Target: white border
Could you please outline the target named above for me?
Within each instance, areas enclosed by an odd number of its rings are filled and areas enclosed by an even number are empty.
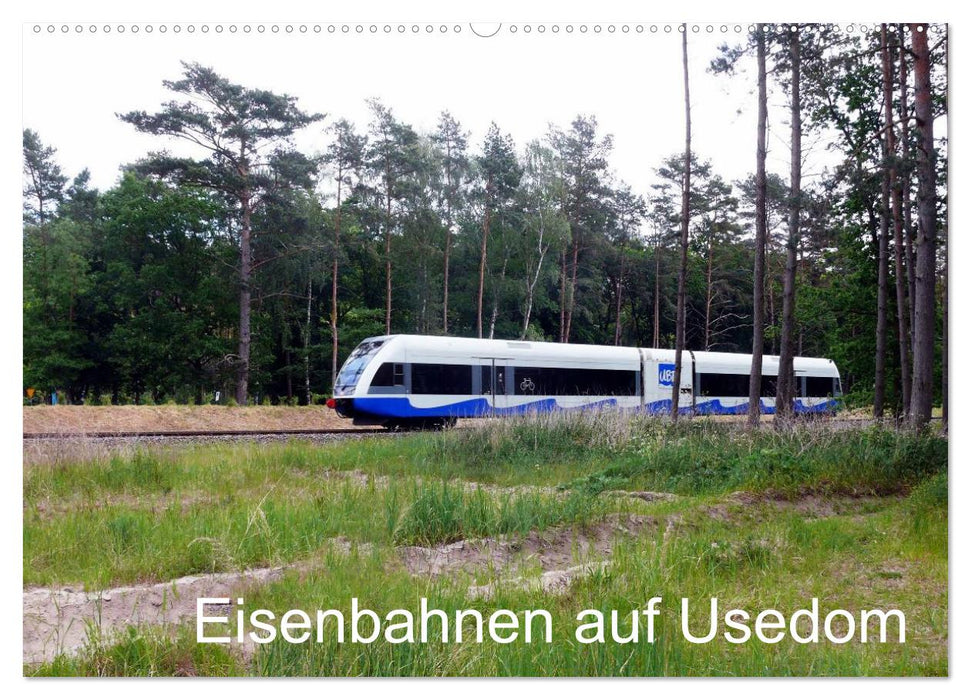
[[[22,471],[20,465],[21,394],[21,261],[18,232],[21,227],[21,123],[19,110],[9,106],[2,113],[3,215],[6,245],[15,247],[4,254],[2,318],[5,335],[14,339],[0,375],[0,395],[3,399],[2,448],[9,461],[4,475],[11,482],[3,490],[6,538],[4,592],[9,632],[0,641],[0,656],[5,680],[21,679],[11,690],[43,699],[90,690],[105,698],[129,698],[134,691],[147,698],[169,698],[173,693],[210,696],[229,691],[236,697],[261,697],[284,689],[288,692],[436,697],[495,698],[496,693],[522,695],[553,691],[564,697],[589,697],[600,692],[668,693],[676,682],[680,689],[715,694],[720,698],[751,697],[770,693],[817,700],[820,693],[844,695],[877,692],[884,698],[909,697],[929,690],[942,697],[958,695],[959,681],[969,679],[962,634],[968,623],[967,607],[957,584],[967,582],[967,559],[951,556],[950,621],[950,681],[871,680],[864,686],[853,680],[750,681],[672,680],[504,680],[491,682],[430,679],[403,681],[374,680],[330,681],[314,686],[300,680],[237,683],[213,681],[191,683],[124,681],[91,685],[91,681],[22,680],[20,631],[22,585],[20,524]],[[592,21],[721,22],[789,20],[855,22],[885,19],[948,20],[942,5],[931,7],[893,0],[863,5],[832,0],[815,0],[798,6],[763,2],[732,5],[709,0],[675,8],[688,16],[672,16],[670,4],[657,9],[618,0],[535,2],[527,6],[520,0],[466,3],[429,0],[405,4],[384,0],[309,8],[306,3],[281,0],[270,4],[251,0],[203,6],[197,1],[170,0],[162,5],[114,1],[85,4],[60,0],[21,4],[4,26],[0,43],[8,95],[20,83],[22,23],[30,21],[112,21],[153,22],[185,19],[216,22],[257,20],[394,21]],[[969,451],[963,428],[964,411],[958,401],[952,401],[952,499],[951,540],[966,546],[969,522],[963,506],[969,478],[963,473]],[[965,274],[966,245],[960,237],[961,208],[951,206],[951,231],[958,231],[951,249],[951,312],[951,349],[964,347],[966,325],[960,314],[969,299]],[[951,24],[950,118],[960,113],[967,50],[961,44],[964,25]],[[951,396],[966,396],[967,378],[958,356],[951,364]],[[961,192],[963,163],[951,158],[949,192]],[[916,9],[936,16],[911,17]],[[952,154],[962,143],[950,137]]]

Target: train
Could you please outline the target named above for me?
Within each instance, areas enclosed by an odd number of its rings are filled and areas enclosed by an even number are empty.
[[[671,413],[676,351],[667,349],[398,334],[366,338],[352,351],[338,374],[328,406],[358,425],[379,425],[391,429],[439,428],[453,425],[457,419],[574,410],[619,409],[661,415]],[[734,415],[747,413],[752,356],[747,354],[685,350],[682,354],[679,392],[679,413],[694,415]],[[841,394],[840,374],[831,359],[796,357],[793,364],[796,383],[794,410],[800,414],[835,414]],[[766,414],[774,413],[779,356],[763,356],[760,410]]]

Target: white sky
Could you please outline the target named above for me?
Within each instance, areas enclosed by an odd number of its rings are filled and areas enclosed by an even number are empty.
[[[547,133],[550,122],[566,128],[577,114],[596,114],[602,133],[614,134],[611,169],[638,192],[647,195],[662,159],[685,148],[680,34],[676,25],[644,25],[640,35],[632,22],[626,35],[618,23],[612,34],[604,22],[598,35],[591,24],[584,35],[576,23],[570,35],[562,22],[556,35],[548,23],[541,35],[535,22],[527,35],[521,23],[513,34],[508,23],[491,39],[474,36],[468,24],[442,34],[436,22],[433,33],[412,33],[410,22],[402,36],[394,22],[390,35],[379,22],[376,35],[365,22],[362,33],[329,31],[326,23],[317,34],[310,22],[304,35],[295,22],[292,33],[270,31],[244,33],[240,23],[234,35],[224,21],[222,33],[182,30],[181,34],[144,31],[117,33],[117,22],[106,36],[101,22],[93,35],[85,23],[83,32],[48,32],[46,23],[38,34],[29,23],[24,29],[23,122],[58,150],[57,159],[70,176],[88,166],[95,186],[108,189],[118,178],[120,166],[163,146],[178,151],[178,141],[139,134],[114,114],[135,109],[155,110],[172,95],[161,81],[181,77],[180,60],[198,61],[237,83],[294,95],[304,110],[327,113],[326,124],[344,116],[364,130],[370,117],[364,99],[378,96],[400,118],[425,133],[434,129],[442,109],[448,109],[471,132],[470,146],[477,150],[491,120],[513,136],[518,146]],[[744,34],[716,23],[689,35],[689,48],[694,152],[713,161],[715,172],[732,181],[754,170],[755,133],[754,72],[732,78],[711,75],[706,69],[721,42],[739,42]],[[769,169],[788,174],[788,135],[784,95],[779,94],[770,108],[771,127]],[[302,133],[297,144],[311,152],[321,150],[328,139],[316,125]],[[818,171],[826,154],[818,147],[805,164],[807,174]],[[480,24],[475,27],[484,34],[497,25]]]

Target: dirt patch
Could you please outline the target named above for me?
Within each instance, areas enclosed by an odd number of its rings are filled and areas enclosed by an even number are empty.
[[[443,482],[441,479],[426,479],[420,476],[407,476],[403,478],[418,484],[429,486],[434,486],[444,484],[451,487],[461,488],[469,492],[482,492],[490,495],[501,496],[526,494],[533,495],[542,495],[560,498],[566,498],[570,493],[552,486],[519,485],[513,486],[504,486],[460,479],[450,479]],[[350,481],[359,486],[364,487],[372,485],[382,488],[389,486],[392,477],[384,475],[376,475],[360,470],[326,470],[319,475],[324,478]]]
[[[23,592],[23,650],[25,663],[47,662],[60,653],[75,653],[92,638],[107,640],[130,625],[173,626],[195,618],[197,597],[237,597],[249,589],[281,578],[286,572],[311,570],[316,562],[306,561],[282,566],[183,577],[169,582],[126,586],[93,592],[72,588],[30,588]],[[655,517],[615,514],[596,524],[575,528],[557,528],[516,538],[490,538],[462,541],[435,547],[396,547],[397,558],[408,572],[417,576],[443,576],[462,572],[486,579],[487,583],[470,588],[470,596],[488,598],[501,584],[563,593],[575,579],[604,568],[618,538],[634,536],[657,523]],[[329,541],[332,550],[347,554],[352,544],[343,537]],[[542,573],[537,577],[516,576],[523,570],[535,571],[537,566]],[[495,582],[504,573],[512,578]],[[227,611],[206,610],[213,614],[223,614]],[[370,546],[366,544],[358,546],[358,552]]]
[[[41,588],[26,589],[23,594],[23,662],[30,664],[53,660],[56,655],[76,653],[92,638],[107,642],[116,634],[131,625],[151,625],[166,628],[194,619],[198,597],[239,597],[250,589],[281,578],[287,571],[303,571],[311,569],[314,562],[299,562],[289,565],[230,572],[188,576],[162,583],[125,586],[99,591],[84,591],[69,587],[57,589]],[[351,543],[343,537],[329,540],[330,550],[346,554],[351,551]],[[204,611],[209,614],[226,614],[231,606],[209,606]]]
[[[654,502],[667,502],[675,500],[679,497],[676,494],[664,492],[642,491],[611,490],[604,493],[609,496],[624,498],[632,498],[644,501],[649,503]]]
[[[231,597],[248,587],[277,579],[284,573],[284,566],[238,572],[190,576],[154,585],[121,587],[99,592],[78,592],[69,588],[55,589],[27,589],[23,595],[23,663],[36,663],[50,660],[57,654],[71,654],[86,645],[90,638],[110,639],[113,634],[131,625],[147,624],[161,626],[171,626],[195,617],[198,597]],[[216,608],[207,608],[206,613],[217,614]]]
[[[468,590],[468,596],[473,599],[491,599],[497,591],[512,588],[517,588],[527,592],[538,591],[559,596],[566,593],[574,581],[604,571],[609,564],[606,560],[578,565],[564,570],[557,570],[547,571],[536,577],[518,577],[510,579],[504,579],[480,586],[470,586]]]
[[[45,433],[66,435],[78,435],[109,432],[153,432],[251,430],[272,430],[349,429],[353,427],[350,421],[337,416],[333,410],[320,406],[287,407],[283,406],[258,406],[232,407],[215,405],[195,406],[164,405],[160,406],[32,406],[23,408],[23,434]]]
[[[835,493],[811,489],[804,489],[796,494],[783,494],[776,492],[755,493],[742,491],[735,492],[726,497],[724,503],[713,507],[718,513],[713,513],[714,517],[726,518],[728,514],[723,505],[738,505],[751,507],[762,504],[781,510],[789,510],[810,518],[822,518],[843,515],[853,515],[870,511],[886,501],[887,495],[880,496],[867,493]]]
[[[349,429],[335,431],[295,434],[285,433],[248,433],[232,435],[205,434],[194,436],[180,436],[176,434],[162,433],[116,437],[94,437],[78,434],[68,434],[57,437],[27,438],[23,440],[23,466],[46,466],[93,461],[102,461],[116,457],[131,460],[136,453],[153,452],[173,452],[178,450],[195,448],[203,445],[228,444],[259,444],[286,443],[296,438],[299,442],[324,445],[346,440],[383,439],[394,437],[391,433],[370,433]]]
[[[435,547],[398,547],[397,551],[405,568],[412,574],[437,576],[460,572],[493,578],[500,573],[539,568],[542,572],[563,571],[579,562],[608,559],[618,538],[635,536],[641,532],[658,524],[657,518],[651,516],[614,514],[595,524],[573,528],[555,528],[542,532],[533,532],[521,538],[485,538],[477,540],[465,540]]]
[[[25,518],[29,510],[33,509],[33,515],[44,521],[93,508],[119,507],[156,513],[162,512],[177,504],[184,513],[196,506],[216,506],[224,502],[222,497],[200,492],[193,492],[185,494],[166,495],[152,494],[147,495],[115,494],[100,496],[96,503],[78,496],[67,500],[61,499],[44,498],[30,505],[25,502],[23,507]],[[265,493],[265,489],[259,489],[249,494],[243,491],[234,492],[234,498],[250,495],[256,498]]]

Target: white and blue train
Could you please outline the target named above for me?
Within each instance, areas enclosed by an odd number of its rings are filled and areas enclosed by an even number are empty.
[[[670,413],[675,364],[675,350],[408,335],[390,335],[365,339],[350,355],[337,376],[333,398],[327,403],[343,417],[352,418],[356,424],[382,425],[389,428],[438,427],[453,424],[456,419],[578,409],[617,408],[656,414]],[[683,351],[678,412],[692,415],[743,414],[748,410],[751,354]],[[799,413],[834,413],[841,393],[840,376],[833,360],[798,357],[793,361],[796,380],[795,410]],[[774,413],[779,357],[763,357],[760,407],[763,413]]]

